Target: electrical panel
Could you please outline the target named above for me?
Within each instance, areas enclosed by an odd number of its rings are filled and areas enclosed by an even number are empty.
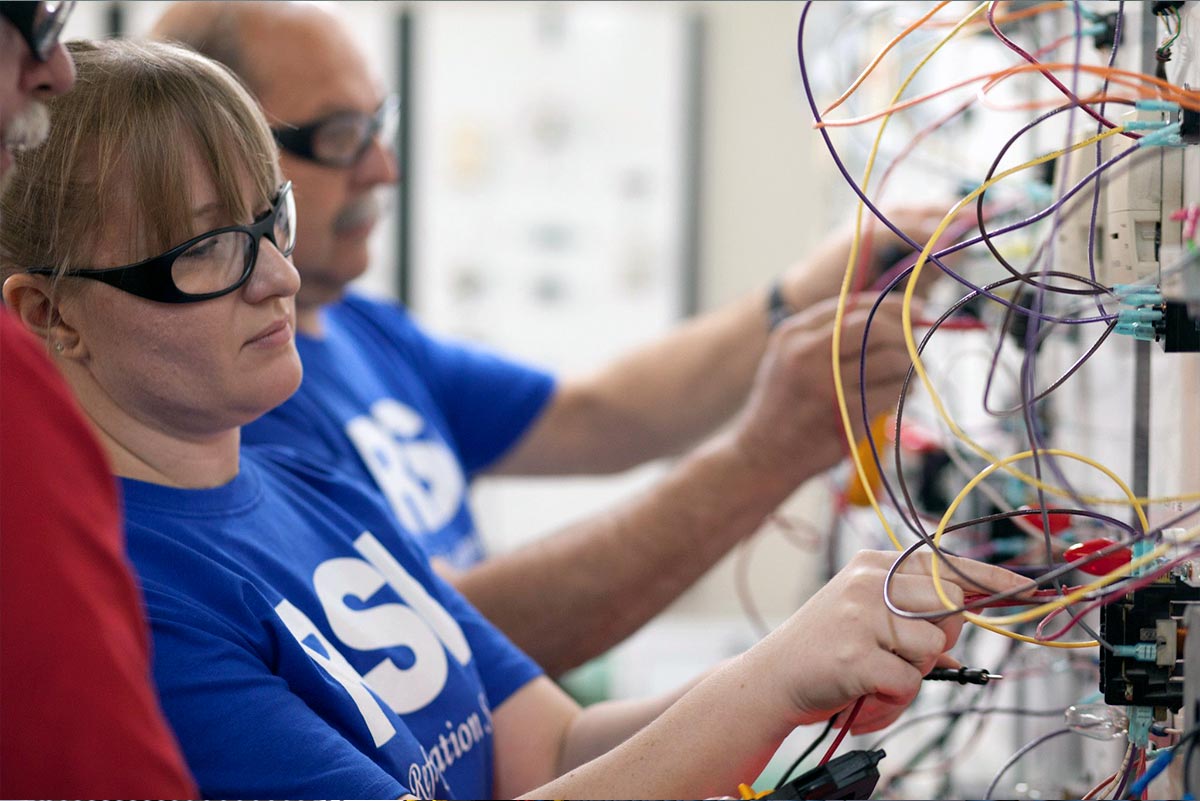
[[[1182,644],[1188,631],[1182,624],[1184,612],[1191,604],[1200,603],[1200,588],[1190,586],[1180,578],[1172,577],[1169,581],[1151,584],[1102,607],[1100,633],[1116,650],[1100,649],[1100,688],[1108,704],[1161,707],[1177,713],[1183,705],[1185,669]]]

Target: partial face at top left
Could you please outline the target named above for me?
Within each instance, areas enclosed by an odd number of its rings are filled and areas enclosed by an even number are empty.
[[[44,139],[48,130],[48,115],[41,101],[70,90],[76,76],[70,58],[57,38],[74,3],[53,2],[0,2],[0,185],[13,164],[12,150],[36,146]]]

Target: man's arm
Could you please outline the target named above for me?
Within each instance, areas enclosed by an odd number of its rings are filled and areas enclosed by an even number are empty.
[[[616,472],[655,458],[675,454],[692,445],[726,421],[744,401],[768,340],[767,290],[762,290],[686,323],[664,337],[617,360],[591,375],[563,380],[552,400],[528,434],[489,472],[514,475]],[[847,227],[824,242],[806,259],[790,268],[779,283],[784,302],[797,311],[838,295],[850,249],[852,229]],[[919,239],[931,231],[941,215],[928,208],[895,211],[891,216],[898,225]],[[883,225],[871,228],[871,253],[887,262],[896,257],[898,240]],[[881,264],[876,257],[869,277],[876,275]]]
[[[599,514],[515,552],[497,557],[450,580],[489,618],[553,676],[575,666],[618,643],[669,604],[743,538],[753,532],[798,484],[837,463],[847,447],[835,410],[830,367],[831,324],[836,304],[828,301],[789,320],[775,332],[747,403],[733,424],[679,461],[661,482],[627,504]],[[894,402],[908,363],[899,326],[899,301],[889,301],[873,326],[867,361],[868,408],[873,414],[888,410]],[[846,316],[842,370],[852,409],[858,409],[858,355],[867,311],[860,309]]]

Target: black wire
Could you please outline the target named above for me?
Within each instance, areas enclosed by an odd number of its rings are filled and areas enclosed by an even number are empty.
[[[813,753],[832,731],[837,716],[835,713],[829,720],[819,735],[794,761],[784,773],[779,781],[779,786],[786,784],[797,769],[804,760]]]

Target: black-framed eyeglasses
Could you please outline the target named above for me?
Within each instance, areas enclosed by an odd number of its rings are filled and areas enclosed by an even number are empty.
[[[68,270],[64,276],[97,280],[140,297],[163,303],[188,303],[208,300],[229,294],[245,284],[254,270],[261,238],[266,236],[284,256],[290,256],[295,247],[295,209],[291,183],[287,181],[278,192],[271,209],[250,225],[226,226],[196,236],[158,256],[127,266],[98,269]],[[51,268],[33,268],[26,271],[31,274],[52,275],[58,272]]]
[[[9,21],[18,31],[38,61],[43,62],[48,61],[54,48],[58,44],[59,36],[71,12],[76,4],[75,0],[45,0],[38,2],[4,0],[0,5],[0,15]]]
[[[399,120],[399,99],[393,94],[387,98],[374,113],[348,111],[338,112],[302,125],[273,128],[273,134],[280,147],[293,155],[328,166],[342,168],[355,165],[377,137],[386,143],[394,142]]]

